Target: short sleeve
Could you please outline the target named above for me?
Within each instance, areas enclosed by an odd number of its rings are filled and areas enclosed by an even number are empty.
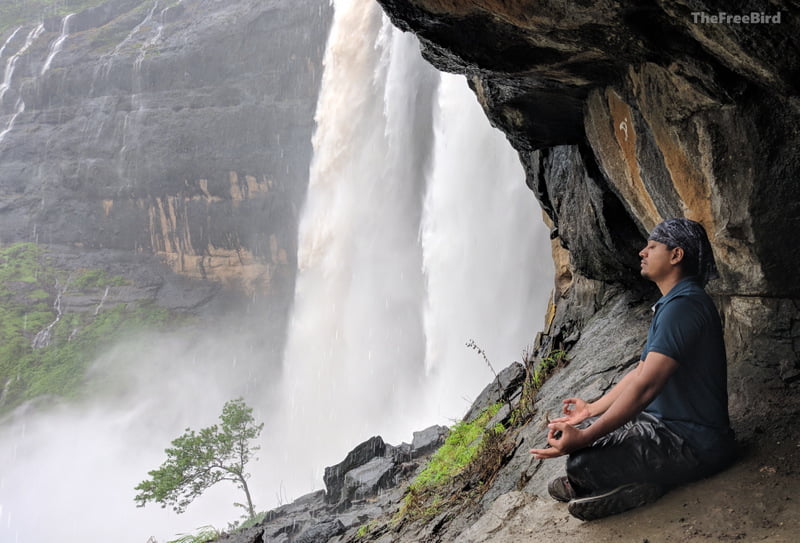
[[[687,358],[690,352],[696,349],[697,343],[702,335],[704,327],[703,317],[704,313],[697,303],[686,297],[679,297],[672,300],[660,309],[652,336],[649,340],[644,356],[649,352],[656,352],[674,359],[680,363]]]

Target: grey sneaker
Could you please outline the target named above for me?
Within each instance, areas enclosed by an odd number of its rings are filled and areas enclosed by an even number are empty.
[[[623,512],[652,502],[658,499],[664,492],[662,486],[654,483],[634,483],[624,485],[610,491],[595,495],[582,498],[574,499],[568,505],[569,512],[577,518],[585,521],[598,519]]]
[[[562,502],[568,502],[576,498],[576,495],[566,476],[562,476],[551,481],[548,485],[548,491],[551,497],[556,500]]]

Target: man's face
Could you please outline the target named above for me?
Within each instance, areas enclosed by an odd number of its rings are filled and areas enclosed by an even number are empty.
[[[676,263],[675,256],[676,249],[670,250],[666,244],[652,240],[649,240],[646,246],[640,251],[639,255],[641,258],[641,275],[650,280],[656,282],[665,277],[670,273]]]

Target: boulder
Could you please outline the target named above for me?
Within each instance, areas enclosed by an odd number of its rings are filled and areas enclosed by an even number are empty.
[[[325,468],[323,479],[327,490],[326,495],[326,502],[330,504],[334,504],[339,502],[341,498],[345,475],[352,470],[365,464],[377,457],[383,457],[386,450],[386,445],[380,436],[375,436],[360,444],[348,454],[342,462],[334,466]]]
[[[449,432],[449,428],[439,425],[435,425],[420,431],[414,432],[411,447],[411,458],[417,458],[432,452],[439,448],[444,442]]]
[[[349,471],[345,475],[342,488],[342,499],[349,500],[358,500],[377,495],[379,491],[392,485],[394,481],[393,475],[397,469],[397,465],[391,457],[376,457],[365,464]]]
[[[292,543],[320,543],[325,542],[345,531],[345,527],[339,519],[327,521],[318,523],[311,526],[305,530],[292,540]]]

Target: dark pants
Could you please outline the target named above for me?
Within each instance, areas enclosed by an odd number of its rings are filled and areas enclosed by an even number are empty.
[[[669,429],[657,418],[644,412],[631,421],[594,442],[591,446],[570,454],[566,466],[567,475],[571,485],[579,497],[613,489],[628,483],[658,483],[665,489],[707,476],[723,467],[704,465],[685,441]],[[587,427],[595,419],[590,419],[581,426]]]

